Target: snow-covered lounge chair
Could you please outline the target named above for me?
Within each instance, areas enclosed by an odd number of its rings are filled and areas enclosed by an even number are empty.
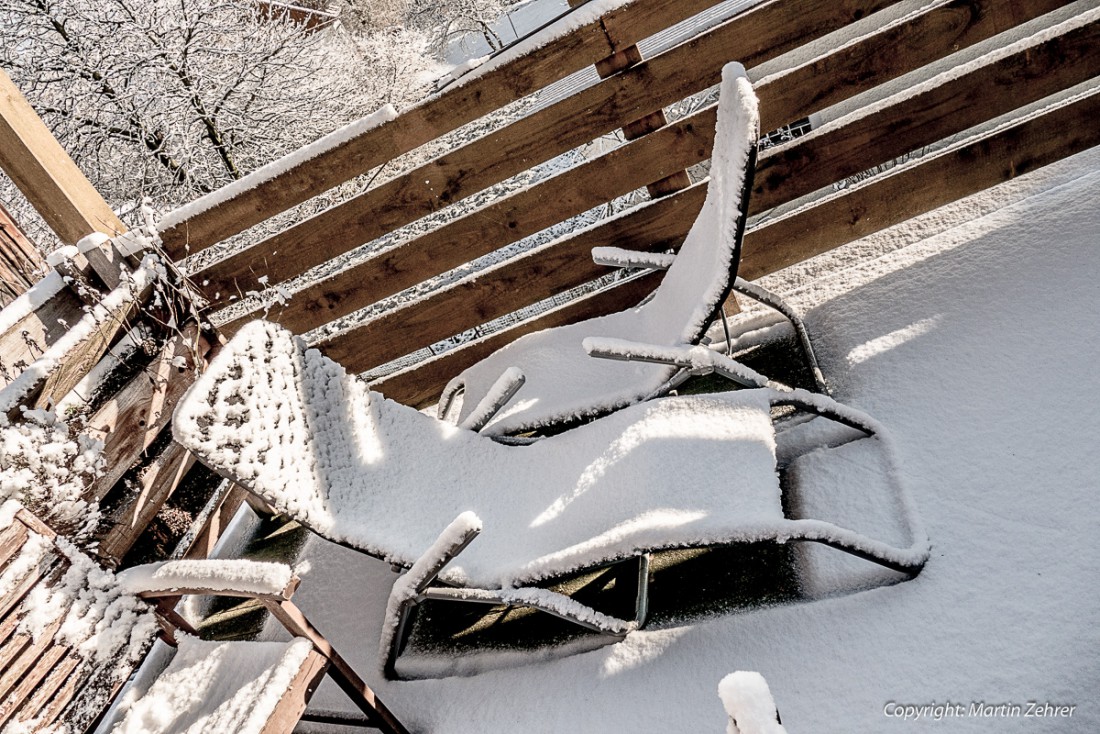
[[[768,388],[686,397],[668,397],[636,405],[530,446],[507,446],[387,399],[279,326],[253,321],[225,346],[175,410],[173,435],[209,466],[323,537],[412,570],[393,587],[382,647],[388,676],[404,641],[403,626],[414,606],[427,598],[534,607],[617,638],[645,622],[649,552],[662,549],[705,547],[769,540],[817,541],[913,576],[928,557],[928,541],[911,515],[907,497],[900,497],[912,544],[901,548],[819,520],[786,518],[782,507],[770,407],[789,404],[878,436],[879,428],[870,418],[827,397],[802,391],[784,392]],[[573,571],[620,563],[638,564],[637,612],[633,619],[614,618],[535,584]]]
[[[648,300],[632,309],[526,335],[458,375],[445,388],[437,410],[440,418],[493,435],[508,435],[587,420],[668,391],[692,374],[691,367],[657,361],[644,355],[648,347],[698,346],[714,320],[725,317],[721,308],[733,290],[773,307],[792,321],[820,390],[826,391],[806,330],[799,316],[777,296],[737,276],[756,155],[759,121],[756,97],[741,65],[733,62],[723,69],[709,182],[704,206],[677,254],[653,254],[606,247],[593,249],[595,262],[618,267],[668,269],[660,285]],[[621,340],[609,351],[584,341],[593,337]],[[726,376],[748,387],[763,386],[741,371]]]
[[[185,560],[146,564],[116,574],[102,568],[14,499],[0,504],[0,628],[3,634],[0,674],[0,727],[5,731],[54,731],[60,721],[65,731],[84,731],[98,717],[154,641],[159,623],[162,639],[178,649],[167,666],[149,687],[137,682],[125,692],[98,731],[110,726],[111,734],[207,732],[250,734],[290,732],[326,670],[363,712],[363,722],[390,734],[405,734],[406,730],[290,600],[299,582],[288,565],[240,560]],[[181,596],[194,594],[258,599],[293,636],[291,642],[204,641],[174,609]]]
[[[233,732],[237,734],[273,734],[293,731],[322,677],[327,673],[364,714],[362,724],[389,734],[408,734],[406,729],[290,599],[300,582],[287,564],[238,560],[221,561],[172,561],[144,565],[121,572],[116,578],[123,589],[154,604],[167,641],[178,648],[173,658],[147,690],[122,698],[118,723],[111,729],[111,734],[181,734],[193,732]],[[212,595],[256,599],[292,635],[291,641],[205,641],[173,608],[184,595]]]

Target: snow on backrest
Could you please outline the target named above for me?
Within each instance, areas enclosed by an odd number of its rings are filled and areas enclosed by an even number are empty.
[[[737,231],[742,212],[742,196],[750,154],[759,134],[758,101],[743,67],[731,62],[723,70],[709,181],[704,205],[653,299],[641,309],[644,334],[631,338],[665,344],[678,335],[680,342],[694,342],[733,278],[734,258],[737,254]]]
[[[296,517],[317,532],[333,534],[338,523],[349,521],[348,507],[368,512],[372,506],[384,515],[386,501],[395,499],[385,489],[399,485],[420,467],[432,468],[444,465],[470,441],[489,441],[473,433],[427,418],[416,411],[387,401],[335,362],[304,346],[292,333],[274,324],[258,321],[244,326],[177,406],[172,427],[178,440],[210,467],[263,497],[277,509]],[[343,509],[344,518],[336,518],[335,506]]]

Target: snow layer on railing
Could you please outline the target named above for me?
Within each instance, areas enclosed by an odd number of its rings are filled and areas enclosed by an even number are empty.
[[[65,287],[65,283],[61,275],[52,269],[44,278],[14,300],[0,311],[0,334],[4,334],[25,317],[40,308]]]

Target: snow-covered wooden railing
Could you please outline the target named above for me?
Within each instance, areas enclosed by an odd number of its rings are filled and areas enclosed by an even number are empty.
[[[304,334],[463,265],[706,160],[713,140],[713,106],[666,124],[648,124],[644,135],[539,182],[473,208],[462,200],[618,128],[631,125],[715,83],[722,65],[736,58],[751,70],[774,61],[757,85],[764,129],[775,129],[867,93],[885,98],[809,134],[762,151],[749,211],[758,218],[746,237],[741,275],[753,279],[1098,143],[1096,79],[1100,66],[1096,10],[1068,10],[1069,0],[942,0],[901,15],[890,0],[764,1],[646,60],[626,49],[713,3],[592,0],[540,34],[462,77],[423,103],[395,116],[385,113],[168,216],[160,232],[167,252],[181,259],[593,63],[602,62],[600,80],[552,104],[534,105],[528,114],[222,258],[196,268],[191,277],[215,309],[250,291],[279,290],[281,303],[266,306],[266,316]],[[382,311],[344,331],[325,330],[317,345],[354,371],[371,369],[594,280],[609,271],[589,258],[590,247],[607,244],[654,251],[677,246],[699,209],[705,188],[666,186],[652,202],[499,262],[484,271]],[[380,379],[378,387],[399,400],[422,405],[464,367],[526,332],[630,306],[651,289],[659,276],[647,275],[603,289]],[[286,281],[449,206],[456,214],[443,224],[425,225],[403,241],[288,294]],[[988,122],[1079,85],[1082,93],[991,129]],[[938,151],[852,186],[851,179],[931,145]],[[884,85],[923,68],[929,80],[891,95]],[[229,335],[260,312],[236,313],[222,328]],[[811,194],[812,202],[781,216],[777,213]],[[957,53],[987,51],[962,64]]]

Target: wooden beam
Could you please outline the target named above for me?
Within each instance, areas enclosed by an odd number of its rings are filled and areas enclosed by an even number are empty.
[[[46,271],[46,264],[38,250],[23,233],[6,208],[0,203],[0,308],[2,308],[31,287]]]
[[[767,2],[657,56],[481,138],[297,224],[241,252],[191,274],[213,306],[228,304],[230,295],[261,288],[258,279],[266,275],[270,284],[280,283],[353,248],[477,192],[611,130],[718,82],[722,67],[736,48],[739,59],[749,68],[835,30],[866,14],[890,5],[899,0],[804,0],[795,14],[785,2]]]
[[[708,110],[610,152],[534,186],[498,200],[397,247],[392,248],[295,293],[285,306],[273,306],[267,316],[299,334],[418,284],[428,274],[441,273],[584,212],[709,156],[712,147],[715,109]],[[222,327],[222,331],[231,334],[254,316],[247,313]],[[591,264],[591,258],[586,254],[581,258]]]
[[[8,384],[55,343],[85,315],[83,310],[84,304],[71,289],[62,288],[36,310],[26,315],[7,331],[0,335],[0,387]]]
[[[1100,144],[1100,90],[1096,88],[1090,93],[976,140],[969,141],[868,180],[806,209],[751,230],[746,237],[741,266],[743,278],[755,279],[1031,171]]]
[[[515,60],[483,73],[467,83],[457,82],[409,110],[392,122],[354,137],[342,145],[282,172],[254,188],[240,192],[160,232],[164,248],[174,260],[199,251],[416,148],[440,136],[589,65],[614,52],[716,4],[719,0],[638,0],[549,41],[535,52],[518,56]]]
[[[632,186],[631,171],[636,166],[643,178],[650,160],[668,149],[673,167],[688,159],[678,149],[682,140],[698,144],[697,159],[710,153],[716,116],[713,106],[637,142],[476,212],[311,286],[295,296],[284,310],[274,312],[274,317],[298,332],[320,325],[326,311],[331,319],[348,313],[506,244],[513,223],[521,237],[553,220],[550,207],[570,208],[578,192],[595,188],[611,199],[611,182],[622,178]],[[358,364],[380,364],[595,277],[600,271],[571,242],[561,242],[552,249],[570,253],[563,262],[547,246],[538,250],[545,263],[528,254],[511,266],[497,267],[322,342],[322,348],[339,361],[355,351]],[[855,124],[859,146],[831,145],[833,137],[847,138],[848,126],[803,143],[799,157],[792,162],[789,146],[765,151],[758,170],[767,171],[774,165],[796,166],[805,158],[811,159],[822,180],[808,185],[803,177],[783,176],[770,195],[750,200],[753,214],[790,200],[832,181],[832,175],[856,173],[915,148],[912,134],[938,138],[982,121],[999,108],[981,101],[1001,87],[985,82],[1003,69],[980,68],[956,83],[983,96],[968,95],[957,101],[954,88],[934,92],[935,103],[926,103],[923,95],[885,107]],[[938,6],[898,26],[933,49],[915,55],[914,64],[950,54],[961,38],[970,44],[995,34],[1007,19],[994,5],[965,24],[954,6]],[[848,65],[840,80],[819,80],[834,101],[885,81],[877,75],[881,66],[870,42],[860,42],[863,54],[856,62],[846,48],[834,54]],[[836,68],[827,55],[757,88],[763,110],[774,121],[792,119],[801,112],[796,98],[782,94],[785,79],[802,79],[812,68]],[[1018,81],[1029,89],[1002,93],[999,97],[1036,99],[1090,71],[1087,65],[1075,74],[1052,82],[1038,70]],[[673,241],[669,227],[678,227],[681,238],[694,219],[694,212],[680,209],[676,218],[665,222],[661,241]],[[615,224],[630,233],[638,212],[619,219]],[[892,61],[883,72],[892,77],[909,69]],[[586,244],[618,243],[613,227],[607,227],[607,241]],[[892,131],[890,135],[862,135],[863,128]],[[625,233],[631,247],[645,247],[645,242]],[[919,117],[912,111],[926,106],[934,112]],[[509,222],[504,241],[500,241],[501,222]],[[1032,58],[1029,49],[1009,58]],[[702,196],[693,198],[695,212],[701,206]],[[955,102],[941,113],[942,100]],[[1043,80],[1036,90],[1031,79]],[[526,277],[519,269],[529,267]]]
[[[648,140],[636,141],[526,190],[502,199],[302,289],[284,307],[274,306],[267,315],[299,334],[357,310],[625,193],[670,168],[690,165],[709,156],[713,138],[714,106],[689,116]],[[788,94],[788,85],[800,90],[817,89],[817,99],[832,105],[962,48],[994,36],[1026,11],[1035,17],[1068,0],[1034,0],[1013,11],[995,0],[968,0],[965,14],[955,3],[933,7],[883,31],[882,44],[906,49],[907,53],[884,61],[875,36],[806,63],[757,87],[766,125],[777,128],[811,112],[800,94]],[[224,327],[231,333],[255,316],[247,313]],[[690,138],[701,146],[690,154],[682,149]]]
[[[637,304],[659,284],[662,274],[647,274],[589,294],[512,326],[481,338],[414,366],[373,381],[371,387],[389,397],[409,405],[421,407],[434,403],[447,382],[461,371],[525,334],[586,319],[627,308]],[[351,371],[359,371],[358,360],[353,356],[345,366]]]
[[[100,232],[112,236],[126,231],[122,223],[64,150],[16,87],[6,72],[0,69],[0,165],[60,239],[67,244],[74,244],[89,233]]]
[[[1005,128],[869,180],[825,200],[815,206],[748,231],[741,266],[742,276],[752,280],[1035,169],[1100,144],[1100,127],[1093,124],[1100,114],[1100,89],[1086,95]],[[572,303],[511,328],[495,333],[373,382],[372,387],[397,400],[421,408],[434,402],[448,379],[527,332],[580,320],[629,306],[629,299],[609,299],[595,308],[579,308],[569,313]],[[658,282],[660,275],[650,275],[650,284]]]
[[[636,43],[595,62],[595,68],[599,77],[603,79],[643,61],[643,56]],[[621,127],[624,137],[628,141],[636,139],[665,126],[668,121],[662,108]],[[646,185],[651,198],[656,198],[687,188],[691,183],[686,170],[681,170]],[[570,6],[576,8],[588,0],[569,0]]]
[[[1100,73],[1100,22],[1091,22],[1061,35],[1030,44],[1006,56],[973,69],[859,117],[848,124],[833,127],[766,151],[759,159],[752,196],[753,211],[764,211],[907,153],[1088,80]]]
[[[611,219],[559,242],[548,244],[389,311],[372,320],[317,344],[328,356],[342,363],[354,359],[358,369],[367,369],[397,358],[445,338],[593,280],[612,270],[591,261],[592,247],[610,243],[629,249],[657,251],[670,248],[682,242],[685,221],[689,224],[705,197],[706,184],[701,184],[644,205],[625,223]]]
[[[116,568],[126,554],[133,546],[157,513],[172,495],[194,463],[194,456],[181,445],[173,441],[139,475],[137,492],[130,496],[119,506],[113,510],[101,527],[99,543],[96,550],[97,557],[108,567]]]
[[[170,340],[152,364],[129,381],[115,396],[89,419],[86,429],[87,435],[104,441],[103,455],[107,469],[86,492],[85,500],[99,502],[148,447],[170,420],[174,406],[197,377],[203,366],[203,357],[210,349],[199,335],[196,325],[185,326],[182,334]],[[182,358],[184,366],[179,366],[176,358]]]

